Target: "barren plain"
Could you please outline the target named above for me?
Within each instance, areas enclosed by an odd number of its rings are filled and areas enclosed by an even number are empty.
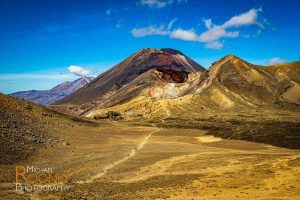
[[[236,140],[228,140],[205,135],[206,131],[193,129],[166,128],[139,126],[133,126],[129,124],[116,122],[108,122],[95,126],[85,125],[70,127],[67,136],[69,145],[58,145],[48,148],[43,148],[31,158],[24,161],[24,165],[32,165],[42,167],[52,167],[55,171],[68,175],[69,179],[67,184],[70,188],[63,192],[34,192],[28,193],[16,192],[14,182],[15,164],[5,166],[6,178],[1,180],[1,199],[298,199],[300,192],[300,151],[276,147],[270,145]]]

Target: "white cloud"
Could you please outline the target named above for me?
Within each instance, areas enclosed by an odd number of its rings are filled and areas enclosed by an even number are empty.
[[[150,7],[158,8],[162,8],[167,6],[173,3],[173,0],[141,0],[140,3],[142,5],[146,5]]]
[[[258,13],[263,11],[262,10],[261,8],[259,9],[252,9],[245,13],[243,13],[239,15],[233,17],[222,25],[226,28],[231,27],[239,27],[249,25],[254,25],[254,24],[259,26],[260,27],[264,27],[259,23],[257,21]]]
[[[211,19],[203,19],[204,23],[205,23],[205,27],[208,29],[210,29],[212,27],[212,23]]]
[[[179,28],[172,30],[171,29],[174,23],[177,19],[171,20],[166,29],[163,25],[159,26],[150,26],[142,28],[136,28],[131,31],[134,37],[142,37],[150,35],[167,35],[171,38],[178,39],[186,41],[192,41],[197,42],[206,43],[205,47],[212,49],[219,49],[224,47],[223,43],[219,41],[222,38],[235,38],[240,36],[240,30],[231,30],[234,28],[236,29],[244,26],[255,25],[261,28],[264,26],[257,21],[259,11],[262,12],[262,9],[252,9],[248,11],[239,15],[234,16],[225,22],[221,25],[217,25],[213,24],[211,19],[204,19],[204,24],[207,30],[199,34],[198,35],[194,29],[190,29],[184,30],[186,29]],[[262,30],[258,30],[257,34],[258,36]],[[157,0],[147,0],[152,2]],[[248,37],[248,35],[244,35],[244,37]]]
[[[148,6],[152,8],[163,8],[168,6],[176,2],[179,3],[187,2],[187,0],[140,0],[140,5],[144,6]]]
[[[268,65],[272,65],[281,63],[286,62],[284,60],[278,57],[274,57],[276,58],[272,58],[268,61]]]
[[[211,25],[211,29],[210,27],[209,29],[198,36],[198,41],[201,42],[208,42],[215,41],[221,38],[229,37],[230,38],[234,38],[239,36],[239,31],[227,31],[224,27],[215,25]]]
[[[194,30],[185,30],[178,28],[180,29],[173,30],[175,31],[170,32],[170,37],[175,39],[179,39],[187,41],[197,41],[197,37],[198,37],[196,33],[195,34]]]
[[[216,50],[221,49],[225,46],[224,45],[222,42],[216,41],[211,41],[213,42],[209,42],[205,44],[205,48]]]
[[[78,76],[86,76],[92,74],[92,71],[87,69],[81,68],[83,67],[77,66],[72,65],[68,67],[68,70],[69,72]]]

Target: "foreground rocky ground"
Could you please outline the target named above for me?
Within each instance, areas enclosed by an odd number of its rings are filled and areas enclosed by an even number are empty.
[[[281,148],[268,145],[236,140],[227,140],[205,135],[206,131],[201,130],[177,128],[165,128],[134,126],[127,124],[115,122],[109,122],[96,126],[85,126],[71,127],[66,133],[69,137],[70,145],[58,145],[53,147],[41,149],[37,155],[27,160],[24,164],[54,168],[56,172],[67,174],[70,178],[67,184],[71,189],[61,192],[28,193],[16,192],[14,188],[14,165],[9,165],[5,180],[1,180],[1,199],[298,199],[300,190],[300,151]]]
[[[1,154],[0,164],[10,164],[24,161],[40,149],[54,146],[68,141],[68,139],[65,133],[70,127],[79,126],[92,123],[67,116],[48,109],[28,101],[25,101],[17,98],[4,95],[0,93],[0,156]]]

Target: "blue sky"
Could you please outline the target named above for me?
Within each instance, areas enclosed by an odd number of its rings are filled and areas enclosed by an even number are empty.
[[[205,67],[209,67],[210,63],[221,58],[227,54],[234,54],[252,63],[265,65],[269,63],[288,62],[300,60],[300,15],[299,11],[300,3],[290,0],[283,1],[267,0],[136,0],[129,1],[70,0],[0,0],[0,92],[9,93],[23,90],[38,89],[48,89],[64,81],[73,80],[82,75],[88,75],[95,76],[108,69],[140,49],[148,47],[159,48],[173,48],[179,50]]]

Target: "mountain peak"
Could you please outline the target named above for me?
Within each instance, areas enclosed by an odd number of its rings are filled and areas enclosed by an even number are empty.
[[[84,82],[88,83],[92,81],[93,79],[93,77],[83,76],[79,78],[72,82]]]
[[[164,48],[160,49],[160,50],[166,53],[173,54],[173,55],[180,54],[178,55],[183,55],[183,53],[177,50],[170,48]]]
[[[141,69],[142,68],[146,68],[142,71],[146,71],[150,68],[155,68],[160,71],[163,70],[171,70],[178,71],[193,72],[201,70],[205,70],[202,66],[192,60],[179,51],[174,49],[168,48],[163,48],[159,50],[157,49],[151,48],[147,48],[145,49],[141,49],[143,50],[137,52],[133,58],[131,60],[131,64],[137,66]],[[130,56],[127,60],[131,58]]]
[[[232,54],[227,54],[229,55],[224,56],[224,58],[229,59],[233,59],[238,58],[238,57]]]
[[[229,54],[225,56],[218,61],[224,60],[228,61],[237,60],[242,60],[242,59],[238,57],[233,54]]]
[[[127,58],[109,70],[98,76],[93,82],[88,85],[91,87],[84,87],[72,94],[56,103],[57,104],[80,104],[104,98],[126,86],[139,76],[151,70],[155,69],[157,72],[162,74],[162,77],[168,77],[163,80],[168,81],[181,82],[187,79],[188,74],[192,72],[203,71],[207,71],[202,66],[180,52],[170,48],[157,49],[153,48],[145,48],[138,51]]]
[[[235,62],[239,61],[244,63],[251,64],[246,61],[232,54],[229,54],[225,56],[217,61],[213,62],[211,68],[225,64],[225,63],[230,61],[231,62]]]
[[[177,50],[170,48],[163,48],[159,49],[151,48],[144,48],[140,50],[136,53],[140,53],[153,54],[151,53],[165,54],[178,55],[176,54],[180,55],[184,55],[183,53]]]
[[[241,67],[246,68],[252,68],[253,66],[253,64],[249,63],[246,61],[232,54],[228,54],[219,60],[212,63],[211,67],[209,69],[212,79],[213,78],[217,76],[219,74],[220,70],[226,68],[227,70],[230,69],[237,69],[242,70],[240,69]]]

